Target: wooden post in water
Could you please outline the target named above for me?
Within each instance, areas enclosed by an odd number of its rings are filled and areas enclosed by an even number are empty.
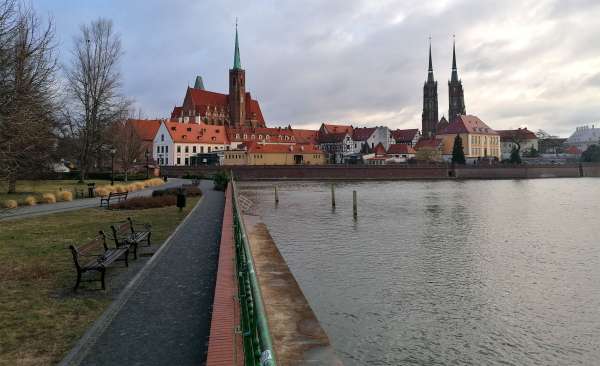
[[[278,194],[278,190],[276,184],[274,187],[274,191],[275,203],[278,204],[279,200]]]
[[[357,219],[357,192],[355,191],[353,191],[353,215],[354,219]]]
[[[334,184],[331,184],[331,200],[332,208],[335,208],[336,204],[335,199],[335,191]]]

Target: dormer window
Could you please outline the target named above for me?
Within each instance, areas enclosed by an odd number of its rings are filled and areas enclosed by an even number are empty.
[[[186,135],[182,135],[182,139],[186,139],[187,136]]]
[[[172,126],[171,129],[172,131],[176,131],[176,127],[174,126]]]
[[[240,134],[239,133],[235,135],[236,140],[237,139],[240,139]]]
[[[259,135],[259,140],[262,140],[263,139],[263,135]]]
[[[191,127],[188,127],[187,130],[189,132],[193,131],[192,130]]]

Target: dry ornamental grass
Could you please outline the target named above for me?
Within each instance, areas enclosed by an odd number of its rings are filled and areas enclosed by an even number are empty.
[[[5,200],[3,204],[4,208],[11,209],[17,208],[18,205],[16,200]]]
[[[54,194],[50,193],[44,193],[42,196],[42,202],[47,203],[56,203],[56,198]]]
[[[28,196],[24,199],[24,203],[29,206],[33,206],[37,204],[37,199],[33,196]]]
[[[72,201],[73,199],[73,195],[71,191],[60,191],[56,193],[56,198],[61,201]]]

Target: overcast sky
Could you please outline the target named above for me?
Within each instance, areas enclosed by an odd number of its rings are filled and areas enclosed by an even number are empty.
[[[235,18],[239,18],[241,60],[247,79],[247,90],[259,101],[268,125],[288,125],[316,128],[322,122],[352,123],[356,125],[387,125],[393,128],[421,128],[422,88],[427,75],[428,36],[432,36],[434,72],[438,87],[440,117],[448,111],[448,82],[451,67],[452,35],[456,35],[459,76],[463,81],[467,113],[477,115],[496,130],[526,126],[533,130],[543,129],[553,134],[568,136],[576,126],[600,121],[600,0],[525,1],[391,0],[216,1],[168,0],[31,0],[40,15],[55,17],[61,60],[68,63],[73,37],[80,24],[102,16],[111,19],[122,38],[125,53],[120,66],[124,79],[123,93],[134,98],[147,117],[168,117],[173,106],[181,104],[187,85],[193,85],[195,75],[202,75],[207,90],[227,93],[228,70],[233,62]]]

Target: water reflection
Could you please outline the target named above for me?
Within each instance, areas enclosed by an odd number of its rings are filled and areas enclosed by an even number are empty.
[[[504,365],[595,364],[600,352],[597,346],[600,338],[600,257],[598,214],[600,185],[595,179],[554,179],[544,180],[433,182],[380,182],[336,184],[336,209],[331,208],[330,183],[278,183],[280,203],[274,207],[273,185],[269,183],[243,183],[244,194],[254,201],[302,288],[346,365],[461,364],[484,365]],[[352,190],[358,191],[358,221],[352,220]]]

